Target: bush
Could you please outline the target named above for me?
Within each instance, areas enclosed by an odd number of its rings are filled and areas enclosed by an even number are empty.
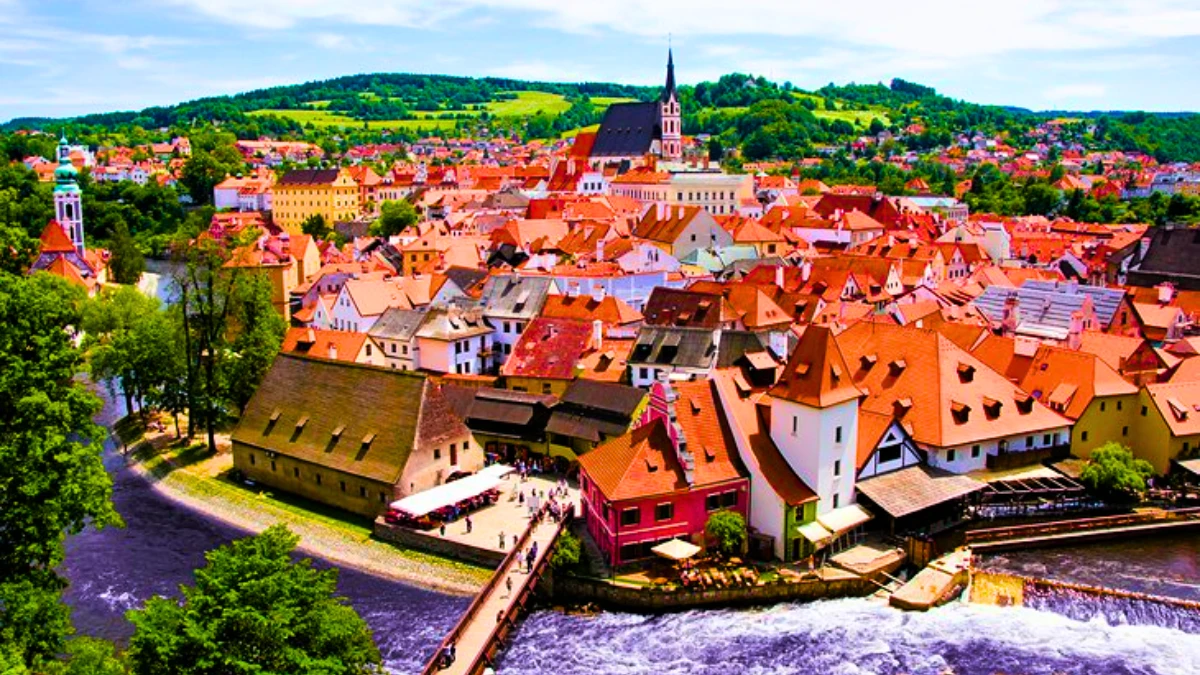
[[[705,531],[708,542],[713,545],[722,555],[729,556],[741,553],[745,544],[747,528],[744,518],[739,514],[732,511],[723,510],[712,514],[706,524]]]
[[[1106,498],[1113,499],[1138,498],[1146,490],[1146,481],[1153,473],[1153,468],[1147,461],[1134,458],[1130,449],[1116,442],[1109,442],[1093,451],[1089,463],[1083,470],[1080,477],[1081,482],[1092,491]]]

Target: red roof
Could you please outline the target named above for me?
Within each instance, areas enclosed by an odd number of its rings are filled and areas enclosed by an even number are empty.
[[[75,251],[75,247],[64,228],[56,221],[52,220],[47,224],[40,237],[42,253],[67,253]]]

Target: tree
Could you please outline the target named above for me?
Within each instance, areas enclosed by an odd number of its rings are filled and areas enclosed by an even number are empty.
[[[715,136],[709,139],[707,151],[708,150],[709,161],[720,162],[724,154],[724,148],[719,138]]]
[[[747,530],[744,518],[738,513],[727,510],[723,510],[713,513],[707,520],[705,530],[707,540],[714,543],[719,552],[727,556],[735,555],[741,552],[745,543]]]
[[[288,674],[292,673],[355,674],[381,671],[381,657],[367,625],[336,591],[337,569],[317,570],[308,558],[295,562],[291,557],[299,538],[278,524],[259,535],[238,540],[207,553],[205,566],[195,571],[195,584],[181,586],[182,601],[156,596],[147,601],[143,609],[127,613],[135,628],[127,653],[134,675],[218,675],[229,673]]]
[[[301,230],[303,234],[313,237],[314,239],[323,240],[327,239],[331,231],[330,226],[322,214],[313,214],[301,223]]]
[[[1089,462],[1080,475],[1081,482],[1091,490],[1107,498],[1121,500],[1137,497],[1145,491],[1147,479],[1153,475],[1153,466],[1143,459],[1135,459],[1130,449],[1116,442],[1111,441],[1092,451]]]
[[[1053,217],[1062,204],[1062,193],[1051,185],[1039,181],[1028,184],[1023,191],[1026,213]]]
[[[376,235],[386,237],[394,236],[415,225],[418,221],[419,217],[413,204],[404,200],[397,201],[389,200],[382,203],[380,209],[381,215],[374,225],[373,230]]]
[[[234,318],[239,331],[231,346],[237,358],[228,360],[229,401],[240,410],[247,404],[279,352],[287,329],[287,323],[271,303],[273,288],[269,280],[261,274],[247,276],[240,288],[238,301],[235,307]]]
[[[140,279],[145,269],[145,259],[129,231],[123,218],[116,221],[109,245],[111,256],[109,263],[109,269],[115,282],[119,284],[136,284]]]
[[[86,637],[70,640],[66,646],[67,659],[51,664],[47,671],[48,675],[124,675],[128,672],[120,658],[116,655],[114,645],[103,640]]]
[[[180,176],[180,181],[196,204],[207,204],[213,199],[213,187],[227,177],[226,168],[207,152],[193,152],[192,156],[184,162]]]
[[[550,565],[553,570],[568,571],[580,564],[582,549],[582,544],[578,537],[568,530],[564,529],[557,542],[551,554]]]
[[[21,228],[8,225],[0,220],[0,273],[23,274],[36,258],[39,250],[39,245],[37,240],[31,237]]]
[[[81,325],[82,290],[55,276],[40,273],[27,277],[0,272],[0,527],[0,644],[17,645],[27,665],[60,652],[62,636],[69,632],[69,615],[58,599],[64,583],[54,570],[63,562],[65,536],[79,532],[87,525],[100,528],[121,523],[111,501],[112,483],[101,461],[101,431],[92,421],[102,402],[75,377],[83,368],[82,354],[73,341],[72,328]]]

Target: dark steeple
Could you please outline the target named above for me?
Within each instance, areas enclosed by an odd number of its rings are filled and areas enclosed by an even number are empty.
[[[673,96],[678,100],[675,77],[672,51],[669,47],[666,83],[662,96],[662,101],[667,101]]]

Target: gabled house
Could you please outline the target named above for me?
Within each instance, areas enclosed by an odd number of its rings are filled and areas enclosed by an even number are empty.
[[[646,387],[665,378],[669,380],[687,380],[707,377],[716,363],[719,332],[710,329],[643,325],[640,329],[628,362],[631,385]]]
[[[280,353],[246,407],[232,435],[233,464],[248,480],[373,518],[396,500],[443,483],[453,467],[469,471],[483,468],[483,451],[473,443],[469,430],[448,406],[439,389],[421,374]],[[367,390],[372,393],[371,405],[364,405],[359,396]]]
[[[681,259],[697,249],[719,248],[732,245],[733,239],[706,210],[696,206],[667,206],[663,204],[655,204],[648,208],[634,227],[632,235],[650,242],[675,258]]]
[[[594,324],[568,319],[536,318],[526,327],[500,371],[510,389],[535,393],[561,395],[577,374],[578,365],[592,344],[603,338]]]
[[[490,276],[484,284],[480,299],[485,319],[495,330],[493,338],[496,348],[496,363],[503,365],[529,322],[540,315],[548,294],[557,292],[553,281],[545,277],[509,275]]]

